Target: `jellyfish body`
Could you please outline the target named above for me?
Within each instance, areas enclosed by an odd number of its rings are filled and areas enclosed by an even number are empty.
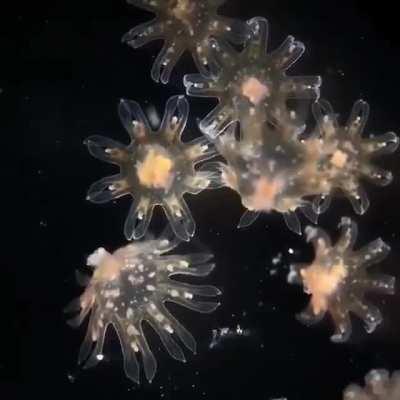
[[[246,209],[239,223],[239,227],[248,226],[254,222],[261,213],[278,212],[282,214],[288,227],[297,234],[301,234],[300,222],[296,214],[297,209],[312,211],[311,206],[307,201],[302,199],[304,186],[297,178],[298,170],[304,165],[302,146],[298,140],[288,141],[283,141],[279,131],[269,131],[265,124],[264,138],[259,142],[250,141],[236,138],[235,128],[233,125],[215,140],[217,150],[227,162],[215,162],[211,164],[215,171],[214,178],[219,179],[217,185],[228,187],[240,195],[242,204]]]
[[[79,355],[79,361],[86,368],[96,365],[102,358],[102,352],[107,329],[111,324],[118,335],[123,354],[125,374],[133,381],[139,382],[140,373],[137,356],[140,352],[147,380],[152,382],[158,365],[145,337],[142,325],[145,320],[155,330],[169,354],[175,359],[185,362],[185,355],[175,339],[179,339],[191,352],[196,353],[196,343],[193,337],[172,315],[165,306],[164,302],[173,302],[197,312],[208,313],[216,309],[219,302],[201,300],[201,298],[218,296],[221,292],[216,287],[179,282],[171,277],[177,275],[185,275],[197,277],[207,276],[214,269],[214,264],[209,262],[213,255],[206,253],[182,255],[163,255],[176,247],[178,242],[164,238],[132,243],[118,249],[111,254],[101,247],[88,257],[87,264],[94,269],[92,276],[79,275],[79,280],[85,289],[81,296],[67,307],[66,312],[79,312],[69,323],[73,326],[79,326],[88,315],[90,315],[86,336],[82,344]]]
[[[362,185],[362,180],[365,179],[379,186],[385,186],[391,183],[393,177],[392,173],[372,164],[377,156],[394,152],[399,146],[399,137],[391,131],[379,136],[366,138],[362,136],[368,119],[369,111],[369,104],[362,100],[358,100],[354,105],[346,124],[342,126],[338,123],[338,118],[329,102],[322,100],[313,104],[313,113],[317,123],[317,131],[309,141],[310,157],[315,157],[316,152],[318,161],[316,165],[315,174],[319,183],[322,197],[326,203],[334,191],[339,190],[350,200],[354,210],[358,214],[364,214],[369,206],[369,201],[366,193]],[[318,202],[318,198],[313,205],[318,213]]]
[[[379,238],[358,250],[352,250],[357,236],[357,225],[348,218],[343,217],[340,224],[341,234],[335,245],[331,244],[329,236],[321,229],[310,227],[306,227],[307,240],[312,242],[315,252],[315,260],[310,264],[296,264],[291,267],[291,271],[288,277],[289,282],[302,284],[305,292],[311,295],[309,306],[297,317],[303,322],[309,324],[317,322],[328,312],[332,317],[336,330],[331,340],[335,342],[342,342],[347,340],[351,333],[350,312],[354,314],[363,320],[367,333],[372,333],[382,321],[382,316],[380,310],[365,299],[365,292],[376,292],[386,294],[394,294],[395,277],[377,273],[369,274],[367,270],[370,266],[377,263],[386,257],[390,250],[389,246]]]
[[[213,138],[225,130],[228,125],[235,121],[239,120],[238,107],[246,107],[249,114],[254,116],[258,115],[274,124],[279,123],[290,115],[286,102],[290,99],[309,99],[314,100],[319,97],[319,87],[322,79],[318,76],[287,76],[286,72],[301,56],[305,49],[304,44],[289,36],[280,47],[271,53],[267,53],[268,29],[268,22],[263,18],[257,17],[248,21],[248,25],[251,30],[251,35],[242,52],[239,52],[227,43],[220,40],[212,40],[211,44],[218,68],[211,75],[193,74],[184,76],[184,83],[188,95],[198,97],[216,97],[219,102],[218,106],[207,115],[200,123],[201,130],[207,135]]]
[[[188,143],[181,142],[181,135],[187,122],[189,107],[184,96],[175,96],[169,99],[164,116],[158,131],[154,132],[139,105],[135,101],[121,100],[119,107],[120,118],[131,139],[130,143],[126,145],[98,135],[89,137],[86,141],[89,151],[96,158],[119,166],[121,173],[99,180],[90,186],[87,199],[95,203],[103,203],[130,194],[134,199],[124,226],[124,232],[127,239],[139,239],[146,233],[152,216],[154,207],[158,205],[162,206],[176,235],[187,242],[195,233],[195,222],[183,197],[185,193],[197,194],[210,185],[212,173],[203,166],[201,170],[196,170],[195,165],[214,156],[215,152],[212,146],[203,136]]]
[[[134,48],[140,47],[154,40],[163,39],[164,45],[153,65],[151,72],[152,79],[157,82],[168,83],[172,71],[184,51],[189,51],[192,55],[198,69],[203,73],[209,73],[210,53],[209,38],[214,37],[224,37],[234,43],[242,43],[248,36],[248,29],[245,23],[237,20],[217,15],[217,10],[227,0],[128,0],[128,3],[156,14],[156,18],[132,29],[124,35],[122,41]]]

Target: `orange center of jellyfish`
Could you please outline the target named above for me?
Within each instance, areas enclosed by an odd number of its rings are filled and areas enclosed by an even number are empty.
[[[148,148],[147,153],[143,161],[137,163],[137,175],[141,184],[149,188],[168,190],[173,182],[173,175],[172,171],[173,163],[163,148],[157,148],[153,146]]]
[[[123,260],[116,256],[106,251],[96,260],[95,266],[96,268],[93,276],[95,280],[102,281],[111,281],[119,277],[120,272],[123,266]]]
[[[268,87],[260,82],[259,80],[253,77],[249,77],[246,81],[242,83],[241,90],[242,95],[248,98],[250,102],[254,105],[259,105],[266,97],[270,96],[270,91]]]
[[[276,197],[280,192],[283,186],[282,182],[278,179],[273,179],[271,180],[264,176],[259,178],[253,182],[254,191],[251,196],[246,197],[244,205],[250,210],[263,211],[269,211],[275,208],[276,202]]]
[[[348,158],[347,154],[340,150],[336,150],[332,156],[330,160],[331,164],[338,168],[342,169],[346,164],[348,160]]]
[[[305,292],[311,294],[311,303],[312,309],[315,315],[325,312],[328,308],[329,297],[334,293],[335,293],[339,285],[347,275],[347,272],[342,260],[339,263],[329,267],[315,263],[309,267],[301,270],[300,273],[303,279]]]

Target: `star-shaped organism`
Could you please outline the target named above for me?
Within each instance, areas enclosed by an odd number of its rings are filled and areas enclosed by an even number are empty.
[[[205,277],[214,269],[214,264],[209,262],[213,255],[206,253],[180,255],[176,254],[164,255],[176,247],[179,242],[175,239],[160,238],[127,244],[111,253],[103,248],[97,249],[87,260],[87,265],[94,270],[91,276],[79,274],[79,281],[85,288],[84,292],[66,308],[65,312],[78,313],[69,323],[73,326],[79,326],[88,315],[90,315],[86,336],[80,348],[79,361],[86,369],[95,365],[103,358],[103,346],[108,328],[112,325],[117,333],[122,348],[125,373],[128,378],[138,383],[140,375],[138,357],[139,353],[143,364],[146,378],[151,382],[156,372],[157,366],[156,360],[147,342],[143,328],[143,322],[148,323],[158,335],[169,354],[175,359],[184,362],[186,358],[176,339],[180,340],[186,348],[195,353],[196,343],[193,337],[170,312],[165,305],[166,302],[172,302],[197,312],[208,313],[216,309],[220,303],[201,298],[218,296],[221,292],[215,286],[195,285],[171,279],[174,275],[184,275],[198,277]]]
[[[218,15],[217,10],[227,0],[128,0],[128,3],[156,14],[156,18],[134,28],[124,35],[122,40],[134,48],[140,47],[154,40],[163,39],[164,45],[153,65],[150,76],[157,82],[168,83],[172,71],[181,56],[186,50],[191,53],[198,69],[203,73],[209,73],[210,55],[209,38],[214,37],[223,37],[234,43],[243,43],[249,35],[248,28],[245,23],[234,19]]]
[[[274,124],[281,124],[290,118],[295,119],[294,111],[290,112],[287,105],[287,99],[309,99],[314,100],[318,98],[321,81],[320,76],[286,76],[286,71],[301,57],[305,50],[304,44],[289,36],[279,48],[271,52],[267,52],[268,30],[268,21],[260,16],[247,21],[252,33],[242,52],[240,52],[224,41],[213,39],[211,43],[217,66],[211,75],[197,74],[185,75],[184,82],[188,95],[198,97],[216,97],[220,103],[200,122],[200,129],[209,137],[215,137],[233,122],[239,120],[239,107],[245,106],[249,115],[263,118]]]
[[[370,292],[376,292],[386,294],[394,294],[395,277],[378,273],[368,273],[368,268],[384,259],[390,251],[390,247],[379,238],[358,250],[353,250],[357,235],[357,225],[347,217],[343,217],[340,224],[341,234],[335,245],[332,245],[329,236],[321,229],[310,226],[306,228],[307,240],[312,242],[315,252],[314,261],[310,264],[294,264],[288,277],[289,282],[302,284],[306,293],[311,294],[309,306],[298,316],[301,321],[308,324],[318,322],[327,312],[331,315],[336,329],[334,335],[330,339],[335,342],[342,342],[347,340],[351,333],[350,313],[354,314],[363,320],[367,333],[372,333],[383,320],[381,313],[378,308],[365,299],[365,293]]]
[[[216,151],[204,136],[187,143],[182,142],[181,135],[185,128],[189,112],[188,104],[184,96],[174,96],[169,99],[163,119],[157,132],[153,131],[141,108],[135,101],[121,100],[119,107],[120,120],[131,137],[131,143],[125,145],[105,137],[96,135],[89,137],[86,141],[89,151],[96,158],[119,166],[121,173],[106,177],[92,184],[88,192],[87,199],[95,203],[104,203],[125,195],[131,195],[134,199],[124,226],[124,232],[127,239],[139,239],[146,233],[153,214],[154,207],[158,205],[163,208],[175,234],[183,240],[188,241],[195,233],[195,222],[183,197],[185,193],[197,194],[210,185],[213,172],[208,171],[205,164],[197,171],[195,165],[214,156]]]

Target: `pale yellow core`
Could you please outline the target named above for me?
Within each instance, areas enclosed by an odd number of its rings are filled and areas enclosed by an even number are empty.
[[[190,15],[193,10],[195,5],[195,1],[191,0],[174,0],[170,3],[174,5],[172,9],[171,10],[171,14],[176,18],[185,23],[187,23],[188,16]]]
[[[244,204],[249,210],[262,211],[269,211],[275,208],[276,202],[276,197],[281,190],[283,185],[281,181],[277,179],[271,180],[266,177],[261,177],[253,183],[254,191],[252,195],[247,197]]]
[[[313,312],[316,315],[325,312],[328,308],[329,297],[337,291],[339,285],[347,275],[345,266],[342,262],[330,267],[317,264],[313,264],[309,267],[300,271],[301,276],[303,280],[304,288],[306,293],[311,294],[311,304]]]
[[[336,150],[338,151],[335,151],[330,160],[331,164],[340,169],[344,167],[346,163],[348,158],[347,154],[340,150]]]
[[[254,105],[259,105],[266,97],[270,96],[270,91],[268,87],[261,83],[257,78],[251,77],[246,80],[246,81],[242,83],[241,90],[242,95],[248,98],[250,102]]]
[[[93,277],[95,280],[102,281],[111,281],[118,278],[120,271],[124,265],[122,260],[107,252],[105,252],[103,256],[99,261],[99,263],[96,267]]]
[[[149,148],[146,156],[143,162],[137,162],[137,175],[141,184],[149,188],[168,190],[172,184],[173,176],[172,172],[173,162],[165,153],[154,148]]]

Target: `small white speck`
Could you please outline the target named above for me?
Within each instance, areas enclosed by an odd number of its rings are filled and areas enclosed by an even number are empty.
[[[174,268],[175,267],[171,264],[168,264],[167,266],[167,270],[170,272],[172,272]]]

